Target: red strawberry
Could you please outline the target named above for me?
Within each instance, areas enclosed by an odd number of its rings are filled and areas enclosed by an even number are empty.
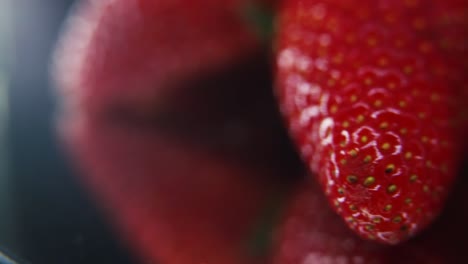
[[[434,27],[437,33],[437,40],[439,45],[451,64],[452,68],[456,68],[460,69],[451,73],[447,79],[451,84],[459,88],[462,107],[462,111],[460,113],[460,118],[464,125],[465,134],[468,133],[468,105],[465,103],[468,102],[468,76],[466,73],[468,70],[468,62],[465,58],[468,51],[468,15],[467,11],[468,7],[466,0],[453,0],[451,1],[438,1],[434,2],[434,9],[433,7],[431,17],[437,17],[442,18],[434,21]],[[465,138],[466,144],[468,142]]]
[[[264,55],[258,60],[259,41],[250,33],[239,12],[248,1],[239,0],[219,1],[209,0],[185,1],[155,0],[89,1],[80,6],[69,27],[56,60],[55,72],[63,99],[62,127],[73,154],[82,170],[81,177],[103,207],[107,208],[109,217],[134,249],[143,256],[144,263],[185,264],[227,264],[262,263],[266,257],[253,251],[250,244],[271,194],[275,193],[278,164],[284,164],[284,153],[291,154],[288,144],[277,144],[287,138],[283,133],[279,117],[275,115],[275,104],[271,94],[271,78]]]
[[[109,218],[136,251],[141,254],[143,263],[150,262],[174,264],[223,263],[229,264],[256,263],[247,256],[247,243],[249,236],[253,234],[256,221],[261,215],[261,208],[265,205],[268,189],[263,187],[256,174],[262,172],[246,169],[189,146],[182,144],[171,138],[149,131],[140,131],[136,128],[128,128],[121,124],[114,124],[101,120],[79,117],[83,120],[72,119],[68,132],[74,147],[74,152],[84,170],[81,175],[99,203],[108,211]]]
[[[425,227],[438,215],[454,180],[459,150],[457,135],[459,104],[457,100],[462,69],[453,64],[437,41],[437,34],[442,34],[437,25],[443,18],[444,10],[434,11],[434,4],[443,1],[412,1],[368,0],[362,1],[332,0],[328,1],[290,0],[285,3],[281,14],[278,57],[278,94],[282,112],[286,115],[290,130],[305,160],[313,172],[317,173],[320,182],[334,208],[358,234],[365,238],[385,243],[394,244],[406,239]],[[454,27],[452,39],[463,38]],[[438,4],[437,8],[444,8],[444,4]]]
[[[105,0],[103,1],[86,1],[78,6],[70,19],[64,36],[55,57],[55,76],[62,92],[75,95],[67,97],[75,107],[85,105],[86,111],[107,111],[110,106],[141,105],[142,111],[146,111],[149,104],[154,109],[162,106],[173,91],[201,74],[208,73],[234,61],[248,56],[259,49],[260,42],[247,22],[244,12],[258,1],[254,0],[197,0],[193,1],[173,0]]]
[[[75,108],[61,115],[63,133],[81,170],[80,177],[93,194],[99,204],[108,209],[109,218],[123,234],[131,247],[143,257],[144,262],[171,264],[257,264],[266,261],[265,244],[255,242],[265,240],[261,225],[270,200],[278,188],[278,177],[299,167],[297,163],[289,164],[290,157],[295,157],[284,133],[279,115],[275,112],[276,104],[271,92],[270,68],[265,57],[256,57],[239,65],[232,65],[229,70],[190,83],[189,89],[179,94],[159,112],[150,112],[146,115],[136,114],[130,110],[108,109],[104,115]]]
[[[297,191],[287,211],[285,220],[280,228],[280,232],[277,238],[278,245],[275,252],[275,264],[295,264],[299,263],[308,264],[340,264],[344,263],[361,264],[368,264],[373,263],[384,264],[401,263],[448,264],[465,263],[468,259],[468,255],[464,246],[468,231],[466,224],[468,217],[467,196],[463,193],[467,185],[465,181],[456,196],[451,199],[449,208],[442,217],[428,232],[417,238],[397,246],[390,246],[378,244],[364,240],[354,235],[341,220],[327,205],[324,195],[320,192],[318,184],[313,181],[306,181]]]

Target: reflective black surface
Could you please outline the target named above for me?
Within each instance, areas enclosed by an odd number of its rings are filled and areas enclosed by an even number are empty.
[[[11,16],[12,38],[7,41],[11,43],[9,60],[3,67],[9,78],[9,108],[7,140],[7,156],[1,155],[0,159],[8,165],[8,171],[4,169],[2,178],[5,183],[2,187],[2,201],[9,203],[1,207],[0,236],[0,246],[32,264],[114,263],[115,264],[136,263],[113,235],[96,208],[93,202],[89,200],[66,162],[54,129],[54,114],[56,106],[48,72],[50,57],[62,23],[72,3],[70,0],[0,0],[10,2]],[[0,257],[0,263],[10,263],[4,258]]]

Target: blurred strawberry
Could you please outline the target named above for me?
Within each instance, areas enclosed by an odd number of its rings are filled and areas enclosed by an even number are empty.
[[[111,219],[126,236],[137,250],[150,260],[166,263],[256,263],[248,259],[246,253],[248,236],[254,233],[255,220],[259,217],[272,186],[259,180],[258,174],[265,172],[244,168],[234,163],[206,153],[202,150],[182,144],[172,138],[148,131],[143,131],[120,124],[110,124],[104,120],[96,120],[84,117],[76,117],[82,120],[70,119],[73,130],[68,132],[73,142],[74,151],[85,169],[82,174],[86,183],[94,192],[98,202],[108,209]]]
[[[437,39],[436,45],[441,49],[452,69],[458,69],[458,71],[448,72],[447,82],[452,86],[457,87],[460,91],[460,102],[462,105],[462,111],[459,113],[460,119],[464,124],[464,129],[462,133],[465,136],[468,131],[468,76],[466,73],[468,70],[468,60],[465,58],[468,51],[468,2],[465,0],[452,0],[450,1],[432,1],[433,6],[430,10],[431,12],[430,16],[440,18],[432,20],[431,25],[436,33]],[[464,136],[466,144],[468,144],[468,140]]]
[[[465,247],[465,240],[468,235],[468,229],[466,225],[468,214],[467,198],[463,191],[468,185],[468,181],[462,182],[454,196],[450,200],[449,205],[443,216],[426,233],[415,239],[397,246],[389,246],[378,244],[361,239],[348,229],[341,219],[327,205],[326,199],[316,182],[309,180],[297,189],[297,193],[292,199],[277,239],[277,247],[275,253],[275,264],[341,264],[345,263],[360,264],[422,263],[427,264],[451,264],[464,263],[468,261],[468,254]]]
[[[300,169],[300,165],[284,131],[271,90],[271,78],[267,55],[259,54],[246,61],[233,65],[210,76],[200,76],[189,83],[187,91],[174,94],[175,101],[169,101],[163,111],[148,112],[143,114],[128,107],[112,108],[103,114],[98,115],[75,108],[61,113],[60,126],[71,151],[79,166],[83,181],[91,190],[99,204],[106,208],[110,219],[134,249],[146,260],[166,264],[230,264],[263,263],[267,261],[270,208],[275,205],[278,194],[283,192]]]
[[[252,18],[242,13],[256,8],[253,1],[234,0],[230,1],[199,0],[190,2],[162,0],[154,1],[88,1],[78,6],[75,14],[69,21],[66,34],[56,55],[54,74],[62,96],[63,106],[61,110],[60,127],[73,156],[82,172],[81,176],[100,204],[107,209],[109,217],[133,248],[149,263],[182,264],[198,263],[229,264],[260,263],[266,260],[267,241],[262,225],[280,187],[278,181],[290,162],[297,164],[280,122],[271,92],[271,77],[267,54],[260,50],[261,43],[246,23]]]
[[[129,104],[135,107],[139,106],[145,111],[150,108],[161,108],[168,96],[189,80],[201,74],[212,71],[232,62],[249,56],[261,48],[261,41],[255,33],[256,27],[248,17],[250,10],[260,10],[273,2],[262,0],[198,0],[192,1],[170,0],[114,0],[88,1],[79,4],[65,27],[66,31],[55,56],[54,70],[56,79],[62,92],[68,94],[67,98],[74,107],[83,105],[87,111],[106,111],[110,107]]]

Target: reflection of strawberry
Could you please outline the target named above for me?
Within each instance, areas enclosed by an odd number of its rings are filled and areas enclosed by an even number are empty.
[[[431,228],[422,236],[403,244],[396,246],[381,245],[363,240],[353,234],[333,211],[327,205],[325,197],[320,191],[317,183],[308,180],[298,191],[297,195],[293,199],[283,224],[280,228],[278,239],[279,244],[275,252],[275,264],[283,264],[310,263],[319,264],[326,263],[330,264],[351,263],[377,263],[382,264],[403,263],[446,264],[465,263],[468,259],[464,241],[468,233],[466,226],[468,219],[468,209],[465,196],[461,192],[457,193],[458,197],[454,197],[447,213]],[[466,182],[461,190],[466,187]]]
[[[194,1],[152,0],[89,1],[79,7],[56,56],[55,75],[63,95],[64,109],[61,120],[64,134],[82,172],[83,181],[88,186],[132,247],[143,257],[143,262],[171,264],[226,264],[263,263],[265,252],[258,252],[258,241],[267,240],[261,228],[267,204],[277,188],[276,175],[282,174],[282,165],[292,155],[271,94],[271,75],[266,55],[259,51],[260,43],[244,22],[252,18],[242,15],[244,6],[252,12],[252,0],[198,0]]]
[[[459,111],[456,96],[463,81],[463,71],[451,60],[438,40],[437,34],[444,35],[437,25],[446,19],[445,13],[454,11],[441,4],[437,12],[425,1],[307,1],[291,0],[286,2],[281,15],[278,58],[278,93],[282,109],[289,122],[290,129],[306,161],[312,170],[317,173],[330,202],[336,210],[358,234],[366,238],[392,244],[404,240],[429,224],[439,213],[453,181],[457,165],[458,145],[456,138]],[[456,28],[461,25],[455,23],[450,39],[465,39]]]
[[[433,1],[434,8],[431,9],[432,13],[431,16],[442,18],[433,21],[433,26],[435,30],[439,46],[451,65],[453,69],[458,69],[458,71],[454,71],[450,73],[450,78],[446,78],[448,82],[460,89],[461,95],[462,110],[460,113],[460,117],[464,125],[465,136],[468,131],[468,105],[465,103],[468,102],[468,76],[466,73],[468,70],[468,60],[466,60],[466,55],[468,51],[468,13],[467,15],[468,2],[464,0],[454,0],[450,1]],[[464,140],[468,143],[468,140]]]
[[[142,253],[145,259],[177,264],[202,263],[255,263],[246,256],[249,235],[254,233],[254,225],[257,217],[261,216],[262,207],[265,203],[268,191],[262,187],[263,183],[257,177],[263,172],[241,167],[233,163],[208,154],[196,148],[184,145],[169,137],[163,136],[157,133],[140,131],[136,128],[128,128],[121,124],[110,124],[105,121],[85,118],[79,121],[71,119],[73,130],[68,132],[72,137],[75,152],[85,170],[83,174],[87,184],[95,193],[98,200],[108,210],[113,221],[138,252]]]
[[[65,113],[61,118],[65,136],[82,170],[83,182],[90,188],[100,204],[106,208],[118,229],[122,231],[132,247],[146,259],[166,264],[229,264],[264,263],[264,252],[256,252],[265,249],[258,241],[267,240],[265,228],[258,228],[262,223],[272,197],[279,188],[277,174],[291,173],[299,166],[295,162],[292,168],[286,160],[296,160],[282,128],[279,116],[275,111],[275,102],[271,92],[271,81],[267,60],[264,56],[246,61],[238,66],[234,65],[212,76],[202,76],[190,83],[190,89],[175,96],[167,108],[148,116],[125,109],[114,109],[102,115],[77,110]]]
[[[64,93],[74,94],[72,104],[86,104],[86,109],[91,111],[106,109],[111,105],[130,104],[137,105],[143,103],[145,110],[148,105],[158,107],[165,102],[164,98],[176,88],[186,84],[187,80],[249,55],[260,47],[260,42],[255,35],[253,29],[247,24],[246,13],[257,0],[197,0],[193,1],[171,0],[117,0],[115,1],[87,1],[79,7],[71,18],[58,53],[55,66],[60,87]]]

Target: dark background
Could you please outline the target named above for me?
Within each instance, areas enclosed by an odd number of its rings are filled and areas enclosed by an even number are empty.
[[[0,212],[0,247],[26,261],[24,263],[41,264],[109,263],[115,264],[136,263],[115,238],[100,216],[93,203],[88,200],[64,158],[53,127],[55,103],[48,71],[50,55],[58,36],[61,25],[73,1],[67,0],[0,0],[5,3],[8,1],[12,10],[11,15],[12,24],[11,39],[7,39],[11,46],[9,59],[5,70],[10,73],[9,98],[10,111],[7,136],[9,172],[7,176],[8,186],[0,191],[7,192],[9,197],[8,211]]]

